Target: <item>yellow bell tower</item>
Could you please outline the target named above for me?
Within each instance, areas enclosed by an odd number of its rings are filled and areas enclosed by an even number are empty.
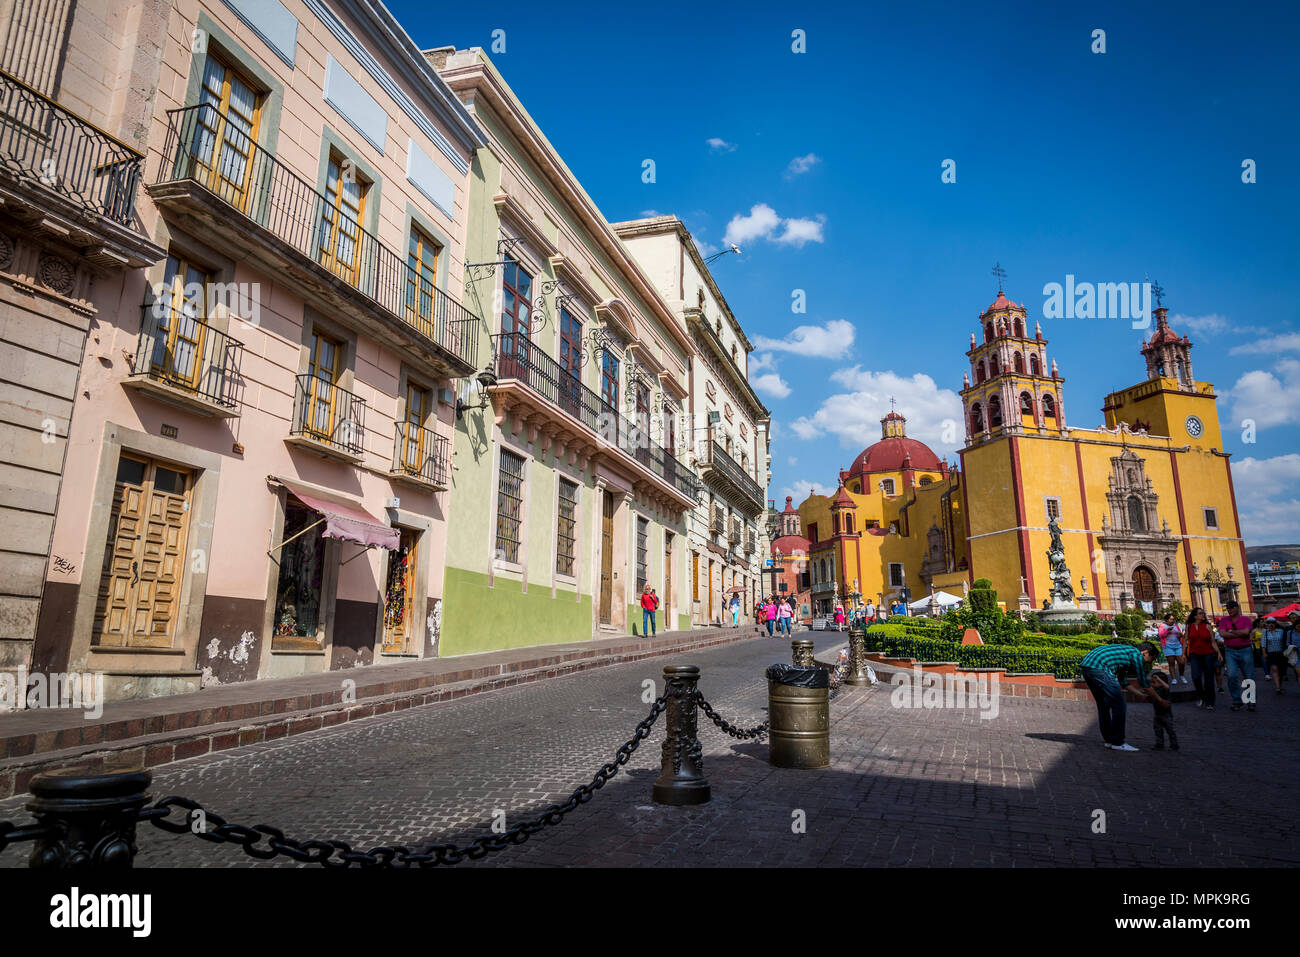
[[[1217,410],[1217,399],[1212,383],[1195,381],[1190,357],[1191,341],[1185,336],[1180,336],[1169,326],[1166,308],[1159,304],[1164,291],[1155,285],[1157,330],[1144,343],[1141,351],[1146,361],[1148,378],[1140,384],[1109,394],[1103,406],[1107,427],[1113,429],[1125,422],[1132,431],[1144,430],[1151,434],[1171,437],[1176,443],[1207,450],[1222,450],[1222,440]]]

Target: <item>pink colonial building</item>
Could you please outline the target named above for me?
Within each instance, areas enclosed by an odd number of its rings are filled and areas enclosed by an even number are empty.
[[[30,458],[0,491],[0,507],[44,517],[29,530],[20,627],[2,626],[0,667],[104,672],[110,699],[167,694],[215,684],[336,669],[437,654],[456,381],[482,368],[486,333],[479,318],[461,305],[469,167],[484,133],[378,0],[76,0],[14,0],[0,16],[0,37],[35,38],[5,50],[5,94],[70,129],[57,175],[38,189],[50,145],[27,142],[12,110],[0,112],[0,163],[29,194],[26,209],[79,207],[83,232],[33,231],[3,206],[0,232],[19,252],[1,264],[0,316],[47,323],[59,336],[0,353],[0,379],[25,382],[20,421],[0,436]],[[75,138],[103,143],[106,156],[87,161]],[[37,383],[36,359],[58,374],[56,387]]]

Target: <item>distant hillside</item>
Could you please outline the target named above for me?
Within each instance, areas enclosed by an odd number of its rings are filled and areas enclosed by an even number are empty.
[[[1276,545],[1248,546],[1246,552],[1248,562],[1252,563],[1277,561],[1283,563],[1293,561],[1300,561],[1300,544],[1280,544]]]

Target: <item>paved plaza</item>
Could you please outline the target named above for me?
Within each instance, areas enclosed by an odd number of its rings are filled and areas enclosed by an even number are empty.
[[[1123,755],[1102,749],[1092,703],[1047,699],[1002,698],[995,718],[984,720],[977,709],[895,709],[889,687],[845,690],[832,705],[832,767],[814,771],[779,770],[768,765],[766,742],[736,742],[701,717],[701,738],[713,800],[699,807],[675,808],[652,804],[649,790],[659,771],[663,718],[626,767],[588,803],[526,842],[460,867],[605,865],[654,866],[1279,866],[1300,863],[1293,748],[1300,725],[1300,693],[1292,682],[1285,697],[1264,686],[1257,713],[1175,709],[1181,752],[1154,752],[1149,705],[1129,705],[1129,740],[1143,750]],[[649,710],[641,695],[647,678],[661,691],[664,664],[693,662],[702,668],[701,690],[723,717],[745,727],[766,718],[765,665],[789,660],[789,641],[758,639],[689,654],[606,668],[347,724],[340,727],[191,759],[155,769],[153,794],[189,796],[234,823],[275,825],[296,839],[341,839],[363,848],[385,843],[466,842],[489,829],[498,811],[511,826],[565,797],[610,758]],[[143,826],[137,866],[294,867],[287,860],[255,861],[231,845],[215,845]],[[0,819],[26,819],[21,797],[0,802]],[[819,654],[843,643],[843,635],[811,633]],[[0,859],[6,867],[25,865],[25,852],[9,850]],[[1099,810],[1104,813],[1105,833],[1093,833]]]

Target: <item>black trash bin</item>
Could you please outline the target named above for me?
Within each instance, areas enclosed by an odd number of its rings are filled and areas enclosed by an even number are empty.
[[[830,765],[829,730],[829,672],[823,668],[808,668],[777,664],[767,668],[766,676],[769,682],[769,761],[774,766],[788,768],[824,768]]]

